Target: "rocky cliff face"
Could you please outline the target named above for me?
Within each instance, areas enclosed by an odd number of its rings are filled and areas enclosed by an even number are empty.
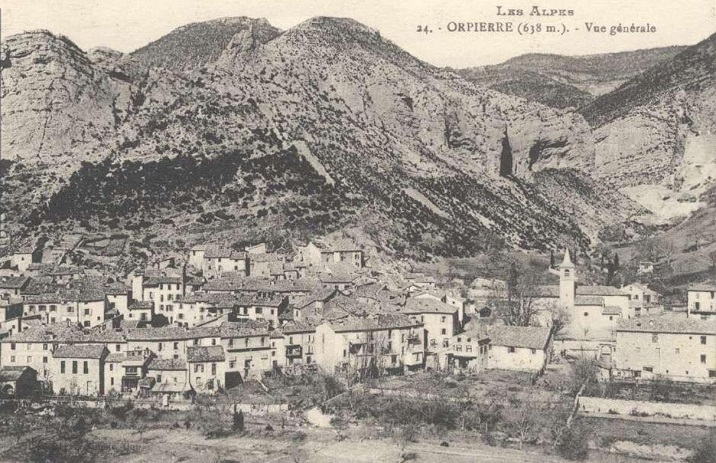
[[[595,176],[608,184],[620,188],[649,208],[663,212],[666,219],[692,212],[700,195],[716,180],[716,159],[714,155],[716,140],[712,134],[716,128],[716,35],[683,51],[672,60],[655,67],[625,84],[613,92],[599,98],[581,111],[593,126],[596,144]]]
[[[37,224],[47,220],[81,219],[99,227],[137,226],[140,213],[152,217],[178,214],[190,222],[171,231],[179,234],[196,230],[219,214],[230,228],[231,217],[259,217],[256,227],[290,227],[298,216],[308,224],[317,211],[344,201],[351,207],[326,210],[331,224],[360,222],[368,209],[383,221],[362,223],[389,248],[419,247],[421,253],[459,255],[481,250],[490,239],[501,239],[516,247],[545,249],[569,239],[587,245],[601,227],[625,220],[634,210],[623,198],[611,195],[600,201],[596,186],[576,171],[561,172],[554,169],[592,169],[595,149],[588,124],[574,111],[553,109],[477,86],[454,73],[422,63],[366,26],[344,18],[313,18],[281,34],[263,21],[240,19],[189,25],[128,56],[103,48],[84,53],[69,42],[45,33],[19,35],[6,42],[3,75],[11,105],[3,105],[3,118],[15,120],[3,128],[3,141],[16,147],[16,165],[7,180],[20,188],[23,168],[31,167],[47,178],[47,161],[38,162],[37,151],[57,165],[68,162],[64,181],[44,190],[28,223]],[[192,180],[198,198],[190,199],[176,176],[189,174],[210,177]],[[28,220],[22,194],[8,196],[18,222]],[[27,49],[38,50],[56,64],[49,67],[28,57]],[[144,204],[131,218],[126,213],[131,202]],[[42,125],[51,128],[36,142],[34,129]],[[298,187],[299,175],[306,175],[311,188]],[[284,193],[287,183],[296,183],[293,197]],[[600,209],[599,219],[579,217]],[[562,200],[574,196],[570,210]],[[99,184],[95,192],[85,187],[93,182]],[[288,163],[294,167],[278,175]]]
[[[3,45],[2,54],[2,68],[3,158],[10,160],[22,160],[30,164],[43,163],[60,167],[83,160],[96,160],[105,138],[115,133],[119,121],[116,113],[121,110],[122,102],[116,101],[122,92],[123,85],[95,66],[87,55],[67,39],[55,36],[45,31],[39,31],[9,37]]]

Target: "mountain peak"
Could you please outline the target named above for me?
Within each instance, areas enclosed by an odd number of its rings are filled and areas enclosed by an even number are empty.
[[[259,43],[265,43],[279,35],[281,31],[273,26],[264,18],[257,19],[242,16],[222,18],[203,22],[192,23],[179,28],[151,43],[133,52],[132,56],[148,67],[158,67],[167,69],[177,72],[189,71],[214,62],[219,58],[236,35],[249,30],[253,41]]]

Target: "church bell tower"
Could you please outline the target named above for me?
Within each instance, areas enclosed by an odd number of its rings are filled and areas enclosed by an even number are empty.
[[[559,268],[560,276],[560,282],[559,286],[560,290],[560,302],[561,306],[570,309],[574,309],[575,299],[575,281],[576,283],[575,266],[573,263],[568,249],[565,249],[564,258]]]

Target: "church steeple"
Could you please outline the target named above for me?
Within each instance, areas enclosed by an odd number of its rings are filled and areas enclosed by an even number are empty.
[[[571,268],[571,269],[575,268],[574,264],[572,262],[568,247],[567,249],[566,247],[565,250],[564,257],[563,261],[560,266],[561,269],[567,268]]]
[[[559,268],[560,276],[560,304],[564,307],[570,309],[574,308],[575,296],[575,283],[576,279],[575,270],[575,266],[573,263],[568,249],[565,249],[564,258]]]

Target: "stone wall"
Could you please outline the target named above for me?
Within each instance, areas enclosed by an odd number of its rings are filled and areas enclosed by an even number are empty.
[[[650,402],[626,400],[620,400],[590,397],[581,397],[579,400],[579,411],[589,413],[608,413],[622,415],[641,415],[650,416],[659,415],[667,417],[711,421],[716,421],[716,406],[654,402]]]

